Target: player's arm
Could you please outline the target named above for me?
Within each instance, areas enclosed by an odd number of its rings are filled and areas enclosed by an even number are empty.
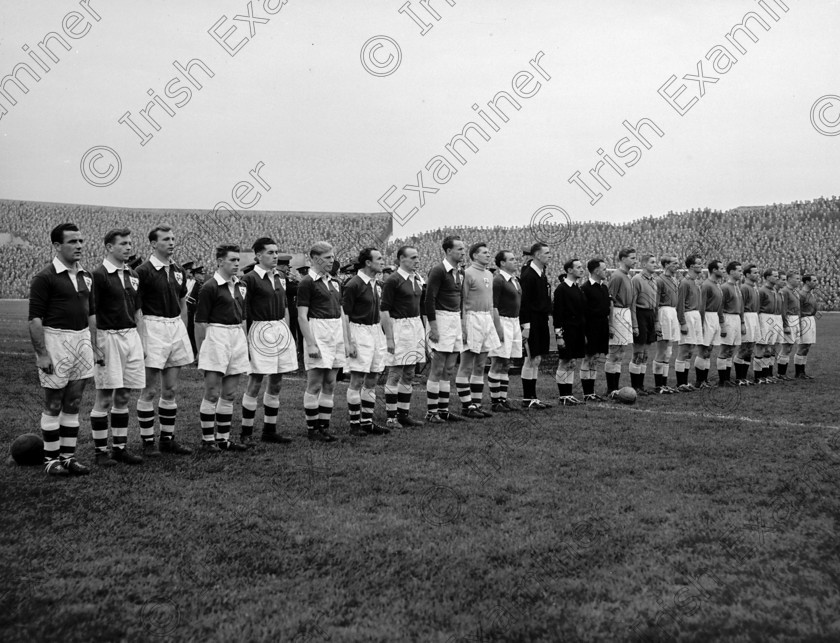
[[[676,306],[678,321],[680,325],[682,334],[687,334],[687,325],[685,315],[685,309],[686,301],[689,290],[686,279],[683,279],[679,284],[677,296],[677,306]]]
[[[393,321],[390,314],[393,308],[393,304],[396,288],[396,280],[388,278],[383,285],[382,294],[380,301],[380,322],[386,338],[386,346],[389,353],[393,354],[395,350],[395,346],[393,330]],[[423,311],[421,306],[421,312]]]
[[[519,320],[522,330],[522,334],[523,340],[528,338],[530,330],[530,324],[532,319],[530,307],[531,302],[536,301],[534,290],[534,284],[529,272],[523,274],[520,279],[521,295],[521,299]]]
[[[500,340],[504,340],[503,328],[501,322],[501,317],[498,308],[500,301],[503,284],[498,280],[494,278],[492,283],[493,295],[493,322]]]
[[[561,285],[556,288],[553,298],[552,319],[558,348],[564,346],[563,334],[563,330],[565,303],[563,300],[564,296],[564,290]]]
[[[782,293],[782,310],[783,332],[788,334],[791,332],[788,320],[787,309],[787,295]]]
[[[142,349],[143,347],[144,359],[146,356],[146,339],[145,322],[142,310],[139,306],[135,313],[134,319],[135,321],[137,333],[138,333],[140,338]]]
[[[31,282],[29,304],[29,330],[31,342],[36,355],[36,363],[38,368],[48,374],[53,374],[53,365],[45,346],[43,319],[49,305],[49,289],[46,280],[37,275]]]
[[[641,277],[638,279],[631,279],[631,299],[630,304],[632,331],[634,336],[638,336],[639,332],[636,307],[640,298],[639,296],[642,286]]]
[[[88,323],[91,341],[92,350],[94,355],[94,363],[100,366],[105,366],[105,356],[103,352],[99,347],[97,341],[97,328],[96,315],[91,313],[88,318]]]
[[[205,338],[209,320],[209,317],[213,302],[213,295],[211,292],[216,281],[212,280],[208,280],[201,288],[198,295],[198,300],[194,322],[194,333],[196,344],[197,353],[200,352],[201,346]],[[182,299],[182,305],[185,300]]]
[[[437,322],[435,314],[434,305],[441,285],[442,277],[445,273],[442,269],[438,270],[438,266],[434,266],[430,271],[428,275],[425,304],[425,311],[429,327],[429,335],[431,340],[436,342],[439,337]],[[384,301],[384,291],[383,293],[383,303]]]
[[[356,356],[350,353],[355,353],[355,339],[349,324],[349,315],[355,305],[356,295],[356,289],[344,287],[341,294],[341,314],[342,324],[345,340],[345,348],[348,353],[347,356]]]

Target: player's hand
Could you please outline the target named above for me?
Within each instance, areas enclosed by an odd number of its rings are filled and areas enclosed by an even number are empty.
[[[688,331],[687,324],[683,324],[680,326],[680,330],[681,334],[686,335],[688,334]]]
[[[634,328],[633,327],[632,332],[634,338],[638,338],[639,336],[639,330],[638,328]]]
[[[429,341],[433,343],[437,343],[438,342],[440,337],[438,331],[435,329],[430,329],[429,332]]]
[[[53,374],[54,370],[51,358],[47,355],[42,356],[36,356],[36,364],[38,368],[46,374]]]
[[[307,353],[309,357],[316,360],[321,358],[321,353],[317,345],[307,347]]]
[[[395,342],[393,338],[389,338],[391,339],[386,339],[386,344],[387,352],[390,354],[395,354]]]
[[[565,344],[564,340],[562,336],[558,336],[557,339],[557,347],[560,348],[565,348]]]
[[[609,331],[608,335],[610,339],[614,338],[614,332],[611,328]]]
[[[791,332],[790,328],[788,327],[783,329],[785,334],[790,334]]]
[[[725,330],[721,330],[721,337],[724,338],[727,336],[727,332]]]
[[[527,340],[529,337],[530,332],[530,328],[526,328],[521,330],[521,335],[523,340]]]
[[[346,355],[347,357],[356,358],[358,353],[357,348],[355,341],[351,341],[348,350],[346,351]]]
[[[741,334],[744,335],[746,334],[746,328],[745,323],[741,323]]]

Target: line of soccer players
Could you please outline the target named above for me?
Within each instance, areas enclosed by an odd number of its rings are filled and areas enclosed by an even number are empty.
[[[808,350],[815,343],[816,279],[792,273],[765,270],[760,289],[758,268],[737,263],[708,263],[708,278],[698,285],[703,260],[694,254],[685,260],[689,275],[677,282],[678,258],[663,255],[658,277],[656,257],[641,256],[642,271],[630,278],[637,256],[632,247],[618,251],[618,267],[606,282],[606,262],[595,257],[586,264],[572,258],[563,265],[565,276],[552,295],[547,274],[552,249],[536,242],[522,270],[514,252],[501,249],[493,258],[485,242],[468,247],[457,235],[442,242],[444,258],[430,270],[426,281],[418,274],[419,250],[408,244],[397,249],[397,269],[383,280],[384,259],[377,248],[364,248],[358,256],[358,273],[342,286],[330,274],[335,254],[329,242],[316,242],[309,251],[310,268],[297,287],[297,313],[307,378],[303,402],[308,439],[327,443],[337,440],[330,427],[338,369],[350,372],[347,397],[351,435],[380,435],[425,423],[410,416],[415,368],[432,356],[426,387],[426,423],[460,422],[523,409],[532,411],[550,408],[535,393],[541,358],[550,352],[552,316],[559,360],[555,377],[562,406],[606,399],[595,393],[597,366],[604,357],[608,397],[617,393],[627,346],[634,345],[629,367],[632,387],[640,394],[695,391],[687,379],[693,356],[698,388],[707,388],[712,347],[722,345],[717,361],[720,386],[745,385],[751,359],[755,382],[762,384],[788,379],[787,368],[794,344],[796,376],[804,379]],[[104,236],[105,259],[92,273],[78,265],[84,241],[78,227],[67,222],[50,232],[56,258],[32,280],[29,312],[30,332],[46,403],[40,420],[48,475],[88,475],[90,469],[75,459],[80,402],[86,381],[93,376],[97,394],[90,418],[96,465],[137,464],[166,452],[185,456],[193,452],[175,439],[179,370],[196,359],[186,329],[187,274],[173,259],[175,237],[171,227],[160,225],[149,232],[150,258],[134,270],[125,265],[134,250],[130,229],[114,229]],[[217,269],[199,290],[194,325],[199,368],[204,374],[204,391],[199,411],[202,452],[245,451],[254,441],[253,428],[264,378],[262,442],[284,444],[292,440],[277,430],[283,374],[298,370],[297,350],[290,328],[284,275],[276,268],[282,256],[275,241],[265,236],[254,242],[255,268],[240,278],[239,246],[222,244],[216,248]],[[127,449],[128,406],[131,389],[142,390],[136,404],[143,456]],[[521,407],[508,401],[510,363],[523,359]],[[243,376],[248,378],[243,396],[240,441],[231,439],[231,419]],[[376,385],[386,366],[384,425],[375,421]],[[655,342],[653,391],[644,384],[649,352]],[[676,341],[676,389],[668,386],[669,361]],[[454,373],[460,413],[450,409],[450,384]],[[491,409],[483,408],[487,359]],[[583,401],[572,393],[578,362]],[[154,433],[156,396],[159,437]],[[114,441],[108,451],[109,427]]]

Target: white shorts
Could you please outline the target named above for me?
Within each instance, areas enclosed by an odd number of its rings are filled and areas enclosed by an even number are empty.
[[[503,334],[501,340],[501,344],[497,349],[492,349],[489,353],[489,357],[499,357],[507,359],[522,357],[523,343],[519,318],[515,318],[500,316]]]
[[[680,327],[675,307],[671,306],[661,306],[658,312],[658,320],[661,331],[661,340],[666,341],[678,341],[680,337]]]
[[[464,350],[463,343],[463,332],[460,312],[441,311],[437,310],[435,314],[439,338],[437,342],[433,342],[429,339],[429,349],[440,352],[455,352],[459,353]]]
[[[380,373],[384,371],[385,357],[387,350],[386,338],[380,324],[366,325],[350,322],[351,335],[355,341],[357,353],[356,357],[347,357],[347,364],[346,369],[351,372],[370,373]]]
[[[386,348],[385,361],[386,366],[401,366],[422,363],[426,362],[426,337],[420,316],[410,318],[392,319],[395,348],[394,354],[388,353]]]
[[[759,320],[760,336],[756,343],[771,346],[783,341],[783,327],[781,315],[763,313],[759,313]]]
[[[341,318],[309,318],[309,325],[321,355],[318,359],[311,358],[308,353],[308,348],[304,341],[304,369],[309,370],[317,368],[324,369],[336,369],[345,367],[346,363],[345,344]]]
[[[726,330],[726,337],[720,337],[720,345],[740,346],[742,342],[743,337],[741,333],[741,320],[740,315],[724,313],[724,324],[721,330]]]
[[[135,328],[118,330],[97,330],[97,346],[104,356],[105,366],[95,365],[94,374],[95,388],[100,390],[117,389],[143,389],[146,384],[144,354],[140,336]]]
[[[699,311],[685,311],[684,316],[687,328],[687,334],[680,334],[679,345],[697,345],[702,344],[703,336],[703,332],[702,323]]]
[[[72,381],[83,380],[94,376],[94,354],[90,339],[90,329],[85,329],[77,331],[44,327],[44,342],[47,353],[52,362],[53,372],[49,375],[38,369],[40,383],[43,388],[56,389],[63,389]]]
[[[144,316],[144,337],[146,349],[145,367],[159,369],[184,366],[192,363],[195,358],[188,335],[187,328],[180,317],[168,318],[153,316]]]
[[[714,313],[706,312],[702,338],[700,344],[707,347],[716,346],[721,345],[721,327],[718,313]]]
[[[816,344],[816,317],[812,315],[800,317],[800,344]]]
[[[622,346],[632,344],[633,339],[632,315],[629,308],[613,308],[610,321],[610,330],[613,335],[609,340],[609,346]]]
[[[464,349],[474,353],[484,353],[501,347],[501,342],[497,333],[493,319],[493,312],[488,312],[469,311],[465,313],[466,329],[466,344]]]
[[[746,329],[746,333],[742,339],[742,343],[756,343],[760,338],[760,329],[758,313],[754,312],[744,312],[744,322]]]
[[[783,343],[790,344],[794,344],[800,341],[800,319],[798,315],[789,315],[788,318],[790,333],[783,333]]]
[[[298,363],[296,347],[290,329],[283,319],[273,321],[256,321],[251,324],[247,337],[250,354],[250,372],[256,374],[267,375],[292,372],[298,370]]]
[[[204,371],[220,372],[224,375],[234,375],[248,373],[249,365],[247,339],[241,325],[227,325],[211,323],[207,325],[205,338],[199,351],[198,368]]]

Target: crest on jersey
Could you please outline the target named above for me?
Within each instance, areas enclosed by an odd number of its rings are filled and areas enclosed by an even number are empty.
[[[483,279],[485,287],[488,288],[490,287],[490,282],[489,278],[485,277]]]
[[[175,269],[174,274],[175,278],[178,285],[181,286],[183,281],[183,276],[181,272],[176,270]]]
[[[89,291],[92,285],[92,280],[89,276],[83,275],[83,278],[87,288],[88,288]]]
[[[137,290],[139,285],[139,279],[140,278],[129,275],[129,280],[131,287],[135,290]]]
[[[340,289],[340,287],[337,281],[333,279],[332,278],[331,283],[338,292]]]
[[[243,298],[244,299],[246,295],[246,286],[241,284],[238,285],[239,291],[240,293]]]
[[[381,284],[377,283],[375,285],[377,296],[381,298],[382,294],[382,288]]]

